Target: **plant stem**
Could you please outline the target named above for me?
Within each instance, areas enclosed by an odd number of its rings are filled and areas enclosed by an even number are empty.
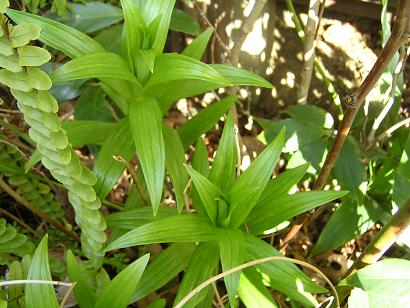
[[[400,0],[398,4],[396,15],[396,20],[390,37],[389,38],[370,72],[357,90],[352,94],[346,96],[347,109],[345,111],[343,119],[331,148],[326,158],[324,165],[314,186],[314,190],[321,190],[325,185],[330,173],[346,139],[358,111],[368,94],[375,85],[395,54],[403,44],[407,41],[410,36],[410,0]],[[300,215],[281,242],[280,249],[284,250],[291,239],[298,233],[301,228],[309,219],[309,214]],[[322,206],[317,211],[321,211]]]
[[[363,252],[360,256],[348,270],[345,276],[348,277],[358,270],[370,264],[377,262],[390,247],[396,242],[399,237],[407,228],[410,224],[410,199],[408,199],[399,209],[393,216],[389,222],[379,231],[375,238],[371,241]]]
[[[312,76],[314,63],[316,42],[316,38],[315,36],[320,25],[320,19],[318,15],[319,14],[320,0],[310,0],[309,4],[308,15],[308,19],[304,31],[305,36],[304,43],[304,59],[303,68],[301,74],[301,81],[298,89],[297,96],[297,100],[298,104],[306,104]]]
[[[22,220],[14,215],[5,210],[1,208],[0,209],[0,213],[1,213],[6,216],[7,216],[15,221],[32,234],[38,239],[42,239],[41,235]]]
[[[387,137],[391,136],[392,133],[396,130],[405,125],[406,125],[410,124],[410,117],[399,122],[392,126],[383,133],[379,135],[379,136],[375,138],[374,142],[379,142],[386,138]]]
[[[12,197],[19,203],[29,210],[33,213],[49,223],[76,241],[80,242],[80,237],[74,232],[65,228],[64,226],[56,221],[45,213],[40,210],[32,205],[32,204],[25,199],[14,191],[0,176],[0,187],[7,193]]]

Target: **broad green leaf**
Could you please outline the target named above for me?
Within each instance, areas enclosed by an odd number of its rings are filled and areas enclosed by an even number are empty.
[[[334,170],[336,177],[342,188],[351,191],[350,195],[355,201],[359,203],[363,202],[363,196],[365,192],[362,184],[366,184],[366,176],[365,165],[361,161],[359,146],[353,138],[348,137],[342,148],[334,166]]]
[[[217,221],[218,205],[217,199],[224,199],[224,195],[222,191],[209,180],[207,178],[191,167],[185,165],[185,167],[192,180],[199,195],[201,199],[203,205],[209,217],[215,225]]]
[[[71,4],[72,13],[68,14],[66,17],[62,17],[49,11],[42,16],[55,20],[84,33],[91,33],[101,29],[105,28],[122,20],[123,18],[121,9],[116,6],[106,3],[94,1],[95,2],[77,3]]]
[[[25,303],[27,308],[50,307],[50,308],[59,306],[57,300],[54,290],[53,285],[39,284],[26,284],[26,290]],[[29,271],[27,278],[29,280],[44,280],[51,281],[52,279],[49,267],[48,252],[48,236],[46,235],[39,244],[33,256]]]
[[[229,96],[219,101],[214,103],[208,107],[202,110],[197,114],[185,123],[178,129],[178,133],[185,149],[191,144],[195,142],[201,135],[207,132],[212,128],[229,109],[236,101],[236,96]]]
[[[272,88],[271,84],[263,78],[255,74],[243,69],[228,65],[222,64],[211,64],[210,66],[219,72],[225,79],[229,80],[230,83],[234,85],[245,85],[259,87],[268,88]]]
[[[302,192],[291,195],[283,196],[278,199],[274,199],[269,203],[254,209],[248,217],[247,222],[248,227],[251,233],[256,234],[261,234],[265,231],[270,229],[289,219],[316,207],[341,197],[348,193],[345,191],[309,191],[307,192]]]
[[[257,202],[254,208],[262,207],[276,199],[284,195],[288,195],[290,189],[298,183],[306,172],[309,166],[310,165],[306,164],[300,166],[293,169],[288,170],[282,173],[275,178],[269,181]]]
[[[157,56],[153,73],[145,86],[144,92],[148,95],[152,95],[156,97],[160,105],[163,112],[166,112],[171,104],[179,99],[201,94],[220,87],[231,85],[231,83],[227,80],[217,71],[210,66],[186,56],[178,54],[165,54]]]
[[[314,128],[323,129],[332,129],[333,125],[334,125],[334,121],[332,117],[329,113],[322,109],[313,105],[292,105],[286,109],[286,113],[290,115],[292,118],[301,123]]]
[[[130,72],[126,63],[119,55],[108,52],[100,52],[96,53],[93,53],[81,56],[66,63],[62,66],[56,69],[51,75],[53,83],[60,83],[66,81],[88,78],[114,78],[127,80],[133,82],[134,86],[141,88],[141,86],[135,76]]]
[[[93,308],[95,304],[96,298],[94,290],[90,286],[85,276],[83,275],[81,267],[78,264],[76,259],[70,249],[67,253],[66,261],[67,263],[67,271],[71,282],[77,283],[73,290],[76,299],[79,304],[81,308]]]
[[[134,70],[136,67],[134,61],[134,55],[136,51],[142,47],[142,43],[144,38],[145,24],[143,17],[138,6],[136,2],[132,0],[122,0],[121,3],[125,21],[124,25],[126,42],[126,49],[129,61],[130,67]]]
[[[49,76],[42,70],[36,67],[26,67],[27,81],[29,85],[30,86],[35,89],[40,90],[48,90],[52,87],[52,83]]]
[[[121,54],[121,36],[123,25],[119,24],[106,29],[101,30],[94,38],[97,42],[103,46],[107,51],[119,54]]]
[[[162,196],[165,170],[165,150],[162,131],[162,115],[157,103],[153,97],[144,96],[136,99],[129,104],[129,117],[132,135],[134,140],[135,146],[144,175],[152,206],[154,215],[157,213]]]
[[[410,261],[399,259],[387,259],[368,266],[360,270],[351,276],[340,282],[339,285],[350,285],[361,289],[367,293],[367,299],[369,306],[373,308],[384,307],[406,307],[410,301]]]
[[[66,131],[69,141],[74,148],[81,145],[91,144],[102,145],[108,138],[113,131],[116,124],[112,123],[92,121],[72,120],[74,121],[66,121],[62,123],[62,128]]]
[[[188,184],[188,175],[184,167],[185,159],[185,153],[180,139],[178,135],[174,129],[165,124],[163,126],[163,132],[165,151],[165,165],[171,179],[176,197],[178,211],[181,212],[185,205],[184,192]]]
[[[148,33],[151,37],[152,43],[151,48],[155,49],[158,55],[162,54],[165,44],[167,36],[172,13],[176,0],[158,0],[156,1],[146,1],[145,5],[143,9],[143,16],[145,20],[146,26],[157,22],[157,26],[148,29]]]
[[[75,110],[74,115],[76,120],[85,120],[104,121],[109,122],[113,121],[113,117],[111,112],[108,107],[109,106],[105,99],[105,94],[101,87],[96,86],[88,85],[83,91],[79,98],[75,104]]]
[[[312,281],[296,266],[290,262],[280,261],[274,261],[256,265],[255,268],[259,271],[265,274],[264,282],[274,289],[290,297],[306,306],[316,306],[318,303],[310,293],[322,293],[327,291],[326,289],[318,285]],[[248,262],[256,259],[274,256],[284,256],[267,243],[251,235],[246,235],[246,261]]]
[[[287,165],[287,169],[292,169],[298,166],[308,163],[311,164],[307,172],[313,174],[317,174],[326,159],[327,149],[325,142],[327,140],[321,139],[316,139],[311,142],[303,145],[293,154],[289,160]]]
[[[112,156],[120,156],[127,161],[130,161],[135,152],[135,148],[132,142],[132,138],[130,126],[128,118],[125,118],[118,122],[110,132],[109,136],[105,141],[100,151],[94,166],[94,171],[97,178],[97,182],[94,186],[97,195],[103,200],[111,190],[123,172],[125,168],[123,164],[115,160]]]
[[[105,51],[98,43],[88,36],[79,31],[47,18],[25,12],[7,9],[7,14],[12,20],[18,24],[33,24],[39,26],[41,29],[40,40],[51,47],[58,49],[72,58],[78,57],[87,54]]]
[[[392,198],[395,204],[400,207],[402,205],[410,198],[410,132],[407,138],[407,140],[402,153],[398,167],[394,175],[394,181],[392,189]]]
[[[275,166],[279,159],[284,142],[285,134],[285,130],[283,129],[264,151],[256,158],[245,172],[235,181],[228,194],[228,201],[230,205],[230,223],[233,228],[239,227],[243,222],[252,210],[261,194],[265,188],[271,177]],[[248,190],[251,194],[245,200],[241,192]],[[250,185],[258,190],[249,191]]]
[[[241,274],[238,289],[238,294],[241,300],[245,305],[247,307],[259,307],[274,308],[279,307],[276,303],[268,289],[263,285],[261,275],[253,268],[248,268],[243,270]]]
[[[172,30],[180,32],[189,34],[195,36],[199,34],[201,29],[200,30],[200,26],[198,23],[192,16],[188,14],[184,11],[175,8],[172,13],[170,23],[170,27]]]
[[[174,242],[184,243],[202,241],[210,241],[215,239],[214,229],[207,221],[205,218],[191,215],[178,215],[176,216],[166,217],[139,227],[127,233],[108,245],[106,251],[139,245]]]
[[[245,239],[244,234],[241,230],[237,229],[226,229],[218,228],[216,236],[217,236],[220,252],[221,262],[223,271],[226,271],[245,262]],[[224,279],[229,298],[229,300],[231,307],[235,307],[235,298],[237,291],[238,286],[241,273],[242,272],[238,271],[228,276],[224,277]]]
[[[182,54],[186,56],[190,57],[199,61],[201,60],[204,54],[209,41],[211,37],[213,32],[213,28],[207,28],[207,30],[206,30],[199,35],[183,50]]]
[[[41,30],[39,26],[32,24],[21,24],[23,25],[18,25],[14,26],[10,34],[9,38],[11,47],[15,48],[20,47],[27,45],[30,41],[37,40],[40,36],[40,34]]]
[[[198,246],[191,258],[187,269],[185,272],[184,277],[178,289],[177,295],[173,303],[178,303],[194,288],[211,277],[216,271],[219,259],[219,249],[216,242],[204,242]],[[213,288],[209,286],[192,298],[184,307],[196,307],[205,297],[208,290]]]
[[[120,229],[131,230],[156,220],[171,216],[176,216],[177,212],[175,208],[160,206],[159,210],[156,216],[153,216],[152,209],[148,207],[143,207],[136,209],[124,211],[119,212],[111,214],[106,217],[107,226],[111,228],[116,228]]]
[[[217,151],[208,179],[218,187],[223,193],[227,193],[233,184],[235,180],[236,176],[237,156],[237,148],[236,135],[234,129],[234,121],[233,117],[230,112],[227,117],[223,131],[222,137],[221,137]]]
[[[149,260],[149,254],[146,254],[133,262],[124,269],[111,281],[107,287],[103,289],[96,302],[94,307],[119,308],[126,308],[132,297],[136,291],[145,268]]]
[[[134,302],[147,296],[162,287],[186,268],[190,260],[191,256],[196,249],[196,245],[191,243],[185,244],[178,243],[171,245],[167,248],[159,253],[157,257],[148,265],[141,278],[139,286],[131,301]]]
[[[21,66],[40,66],[46,63],[51,59],[51,55],[50,54],[46,49],[35,46],[23,46],[18,48],[19,64]]]
[[[311,253],[313,255],[339,247],[353,238],[361,235],[371,228],[375,222],[375,218],[372,217],[371,213],[376,211],[376,208],[380,206],[375,202],[370,201],[365,204],[358,204],[350,198],[344,198],[342,202],[328,221],[321,233]]]

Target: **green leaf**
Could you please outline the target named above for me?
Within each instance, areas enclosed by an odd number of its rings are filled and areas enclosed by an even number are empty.
[[[136,2],[132,0],[122,0],[121,3],[125,21],[124,25],[127,50],[127,53],[131,69],[135,69],[134,59],[134,55],[137,50],[142,48],[142,43],[144,38],[145,24],[143,17],[138,6]]]
[[[179,215],[164,218],[147,224],[130,231],[113,242],[108,245],[106,251],[140,245],[158,243],[177,242],[182,243],[202,241],[210,241],[215,239],[214,229],[207,221],[205,218],[191,215]]]
[[[41,29],[39,26],[32,24],[21,24],[23,25],[18,25],[14,26],[10,34],[9,38],[10,42],[10,46],[13,48],[21,47],[26,45],[31,41],[36,40],[40,37],[40,33]]]
[[[104,307],[109,308],[113,307],[120,308],[126,308],[131,299],[133,295],[136,291],[141,278],[145,268],[149,260],[149,254],[146,254],[130,264],[115,277],[106,288],[103,289],[96,302],[95,307]]]
[[[40,284],[26,284],[26,290],[25,303],[27,308],[50,307],[59,307],[57,299],[52,285]],[[48,238],[47,234],[39,244],[33,256],[29,271],[27,278],[29,280],[44,280],[51,281],[52,279],[49,267],[48,252],[48,246],[47,244]]]
[[[274,289],[290,297],[306,306],[316,306],[318,303],[310,293],[322,293],[327,291],[326,289],[318,285],[312,281],[296,266],[290,262],[280,261],[274,261],[261,264],[255,266],[257,270],[265,274],[264,283],[265,283]],[[256,259],[274,256],[284,256],[267,243],[251,235],[246,235],[246,261],[248,262]]]
[[[295,168],[285,171],[275,178],[269,181],[257,202],[255,208],[261,207],[265,206],[273,200],[285,195],[288,195],[290,189],[298,183],[306,172],[309,166],[308,163]]]
[[[226,194],[229,190],[234,182],[236,177],[237,153],[237,148],[236,137],[234,129],[234,121],[233,117],[231,113],[229,113],[226,120],[222,135],[212,167],[208,179],[218,187],[222,192]]]
[[[201,94],[220,87],[231,85],[231,83],[227,80],[217,71],[210,66],[186,56],[178,54],[163,54],[156,57],[154,72],[146,84],[144,90],[145,94],[155,96],[159,103],[163,112],[167,111],[171,103],[175,102],[179,99]]]
[[[157,257],[149,264],[143,274],[138,288],[131,301],[134,302],[143,298],[154,292],[165,285],[187,267],[191,257],[196,248],[195,244],[190,243],[188,244],[173,244],[159,253]]]
[[[101,30],[94,38],[97,42],[103,46],[107,51],[119,54],[121,54],[121,36],[123,25],[119,24],[106,29]]]
[[[204,242],[199,245],[190,259],[188,267],[185,272],[184,277],[178,289],[177,295],[174,301],[175,304],[178,303],[194,288],[211,277],[216,271],[219,259],[219,249],[216,242]],[[184,307],[196,307],[205,297],[208,290],[213,288],[209,286],[193,297]]]
[[[88,78],[112,78],[128,80],[134,83],[139,89],[141,86],[135,76],[130,72],[126,63],[119,55],[108,52],[99,52],[97,53],[93,53],[81,56],[66,63],[62,66],[56,69],[51,75],[53,83],[60,83],[66,81]]]
[[[143,172],[149,194],[154,215],[157,213],[162,196],[165,168],[165,151],[162,130],[162,115],[156,101],[153,97],[144,96],[136,99],[129,104],[129,115],[131,130],[137,152]]]
[[[226,229],[218,228],[216,236],[217,236],[220,252],[221,262],[223,271],[226,271],[234,267],[244,263],[245,255],[245,239],[244,234],[241,230],[235,229]],[[224,277],[224,279],[229,298],[229,300],[231,307],[235,307],[235,298],[237,291],[241,272],[239,271],[228,276]]]
[[[23,46],[18,48],[19,65],[22,66],[40,66],[48,62],[51,58],[51,56],[49,52],[45,49],[40,47],[34,46]]]
[[[52,87],[52,83],[49,77],[45,72],[40,69],[36,67],[26,67],[27,79],[28,84],[33,88],[39,90],[48,90]]]
[[[204,206],[208,216],[215,225],[217,221],[218,205],[217,199],[224,199],[224,195],[222,191],[209,180],[207,178],[191,167],[185,165],[185,167],[192,180]]]
[[[202,110],[197,114],[185,123],[178,129],[178,133],[185,149],[191,144],[195,142],[200,136],[210,130],[230,108],[234,104],[236,100],[236,96],[229,96],[219,101],[214,103],[208,107]]]
[[[298,122],[316,129],[333,129],[334,121],[332,117],[329,113],[322,109],[313,105],[292,105],[286,109],[286,113],[290,115],[294,119]]]
[[[261,234],[265,231],[270,229],[289,219],[316,207],[341,197],[347,194],[347,191],[310,191],[306,192],[302,192],[291,195],[283,196],[278,199],[274,199],[269,203],[263,206],[259,206],[252,211],[247,220],[248,227],[251,233],[256,234]]]
[[[241,274],[238,289],[238,293],[241,300],[245,305],[247,307],[259,307],[274,308],[279,307],[276,303],[268,289],[263,285],[261,275],[253,268],[248,268],[243,270]]]
[[[334,170],[336,177],[342,188],[351,191],[350,195],[356,202],[360,203],[363,201],[363,197],[364,193],[362,185],[366,180],[366,176],[365,165],[361,161],[359,146],[353,138],[348,137],[342,148],[334,166]]]
[[[75,257],[71,250],[68,250],[66,259],[67,265],[67,271],[71,281],[77,283],[73,290],[76,299],[79,304],[81,308],[93,308],[96,300],[95,291],[92,289],[87,281],[87,278],[83,275],[82,268],[79,266]]]
[[[256,158],[245,172],[235,181],[228,194],[228,202],[230,205],[230,221],[231,227],[236,228],[240,226],[252,210],[261,194],[265,188],[273,172],[275,166],[279,159],[284,144],[285,132],[284,128],[265,150]],[[242,193],[240,193],[246,191],[251,193],[245,200]],[[250,191],[249,187],[258,188],[257,190]]]
[[[375,222],[369,214],[370,207],[377,207],[378,205],[374,202],[367,205],[363,204],[358,204],[349,198],[345,198],[328,221],[321,233],[311,253],[312,255],[316,255],[322,252],[336,248],[342,245],[355,237],[359,236],[371,228]]]
[[[208,66],[213,68],[219,72],[224,78],[234,85],[245,85],[259,87],[268,88],[272,88],[271,84],[263,78],[255,74],[243,69],[228,65],[222,64],[212,64]]]
[[[189,179],[186,171],[184,167],[185,159],[185,152],[182,145],[181,141],[176,131],[172,128],[165,124],[163,126],[163,132],[165,151],[165,162],[166,168],[170,176],[173,186],[176,197],[178,211],[181,212],[185,205],[184,191],[188,184]]]
[[[151,222],[167,217],[171,216],[175,216],[177,212],[175,208],[160,206],[159,210],[156,216],[153,216],[152,209],[148,207],[142,207],[137,209],[124,211],[119,212],[108,215],[106,218],[107,225],[111,228],[116,228],[120,229],[131,230]]]
[[[6,162],[0,161],[0,172],[3,174],[19,174],[23,173],[23,170],[19,168],[15,165],[11,165],[10,162]]]
[[[135,148],[132,142],[130,142],[132,138],[130,126],[128,118],[125,118],[118,122],[111,132],[109,136],[105,141],[100,151],[94,166],[94,171],[97,178],[97,183],[93,186],[98,196],[103,200],[111,190],[123,172],[125,168],[123,164],[115,160],[112,156],[120,156],[127,161],[130,161],[135,152]]]
[[[7,14],[12,20],[18,24],[31,24],[39,26],[41,29],[40,40],[51,47],[59,50],[66,54],[72,58],[78,57],[87,54],[105,51],[98,43],[88,36],[79,31],[47,18],[25,12],[7,9]]]
[[[75,120],[71,121],[66,121],[62,123],[62,128],[66,131],[68,139],[73,147],[76,147],[82,145],[91,144],[102,145],[108,138],[113,131],[116,124],[112,123],[92,121]]]
[[[206,48],[208,44],[213,32],[213,28],[208,27],[204,32],[203,32],[199,35],[183,50],[182,54],[186,56],[190,57],[199,61],[201,60],[206,50]]]
[[[405,307],[410,301],[410,261],[398,259],[386,259],[365,267],[346,279],[342,280],[338,285],[349,285],[359,288],[367,293],[367,301],[370,307]]]
[[[190,15],[183,11],[175,8],[172,13],[170,23],[170,27],[172,30],[188,34],[195,36],[199,34],[200,32],[200,26],[196,20]]]
[[[91,33],[101,29],[105,28],[122,20],[123,18],[121,9],[116,6],[106,3],[96,2],[76,3],[71,4],[71,8],[72,12],[65,17],[62,17],[52,13],[49,11],[42,16],[55,20],[84,33]]]
[[[101,87],[96,86],[88,85],[83,91],[79,98],[75,104],[75,110],[74,114],[76,120],[85,120],[104,121],[108,122],[113,121],[113,117],[111,112],[108,107],[109,106],[105,99],[105,94]]]
[[[165,44],[168,33],[169,26],[174,5],[176,0],[158,0],[156,1],[146,1],[145,5],[143,9],[143,16],[145,20],[146,25],[157,23],[157,27],[148,28],[148,33],[151,37],[152,44],[150,47],[156,50],[157,54],[158,55],[162,54]]]

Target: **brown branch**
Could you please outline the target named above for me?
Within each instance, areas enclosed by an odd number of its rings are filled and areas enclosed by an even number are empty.
[[[402,233],[406,230],[410,223],[410,199],[408,199],[393,216],[389,222],[380,230],[374,239],[370,242],[366,248],[359,257],[349,269],[344,277],[348,277],[358,270],[366,266],[374,263],[378,261],[391,246],[395,243]]]
[[[22,205],[33,213],[41,218],[70,237],[74,239],[76,241],[80,242],[80,237],[74,232],[65,228],[62,224],[59,223],[42,211],[35,207],[29,202],[24,198],[18,194],[0,177],[0,187],[20,204]]]
[[[5,210],[1,208],[0,209],[0,213],[10,218],[15,221],[19,224],[34,236],[38,239],[42,240],[42,236],[36,231],[29,226],[29,225],[19,218]]]
[[[394,55],[399,49],[410,37],[410,0],[399,0],[396,14],[396,18],[391,35],[370,72],[357,90],[352,95],[347,95],[345,99],[347,107],[341,124],[331,148],[326,158],[324,165],[314,186],[314,190],[321,190],[325,185],[336,160],[349,133],[354,120],[358,111],[368,94],[376,84],[382,74],[392,59]],[[280,249],[284,250],[291,239],[296,235],[303,225],[310,219],[308,213],[298,217],[298,218],[281,242]]]

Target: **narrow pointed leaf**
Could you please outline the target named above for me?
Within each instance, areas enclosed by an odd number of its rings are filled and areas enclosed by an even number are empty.
[[[322,293],[328,291],[312,281],[295,265],[289,262],[281,261],[274,261],[261,264],[255,266],[255,268],[268,276],[266,281],[270,287],[290,297],[306,306],[316,306],[318,303],[310,293]],[[246,235],[246,261],[251,261],[256,259],[274,256],[284,256],[267,243],[251,235]]]
[[[107,287],[103,289],[96,302],[95,307],[109,308],[113,307],[120,308],[126,308],[132,297],[136,291],[145,268],[149,260],[149,254],[146,254],[133,262],[124,269],[111,281]]]
[[[135,76],[130,72],[126,63],[120,56],[114,53],[104,52],[98,52],[81,56],[68,62],[54,71],[51,75],[53,83],[60,83],[66,81],[89,78],[113,78],[131,81],[140,87],[139,83]]]
[[[241,230],[237,229],[225,229],[219,228],[217,231],[217,235],[220,252],[221,262],[223,271],[226,271],[245,262],[245,239],[244,234]],[[235,307],[235,297],[237,292],[241,271],[232,274],[228,276],[224,277],[224,279],[228,294],[231,307]]]
[[[97,182],[94,187],[99,197],[103,200],[114,186],[125,169],[124,165],[113,158],[113,156],[120,156],[127,161],[130,161],[135,152],[135,147],[131,141],[132,137],[129,121],[127,117],[116,124],[110,132],[109,136],[105,141],[100,151],[94,166],[94,171],[97,178]]]
[[[27,308],[48,307],[58,307],[58,304],[53,286],[44,284],[27,284],[26,289],[25,303]],[[33,256],[29,271],[27,278],[29,280],[44,280],[51,281],[52,279],[49,266],[48,253],[48,236],[46,235],[42,240],[38,246]]]
[[[112,123],[96,121],[76,120],[66,121],[62,123],[62,128],[66,131],[69,141],[72,145],[74,147],[91,144],[101,145],[107,140],[114,128],[116,124]]]
[[[259,307],[274,308],[279,307],[273,298],[269,291],[262,282],[262,278],[255,268],[249,268],[242,271],[240,278],[238,289],[238,293],[241,300],[245,305],[247,307]]]
[[[219,101],[214,103],[208,107],[202,110],[197,114],[185,123],[178,129],[178,133],[185,149],[191,144],[195,142],[201,135],[207,132],[212,128],[229,109],[236,101],[236,96],[229,96]]]
[[[192,162],[192,168],[199,172],[201,174],[206,177],[209,175],[209,170],[208,155],[207,151],[206,146],[202,138],[198,138],[195,147],[195,151],[193,155]],[[191,196],[193,203],[193,207],[195,208],[199,215],[207,217],[207,213],[196,188],[194,184],[191,192]]]
[[[196,19],[189,14],[182,10],[175,8],[174,9],[171,16],[170,25],[170,29],[180,32],[192,35],[192,36],[196,36],[200,33],[201,29],[199,24]]]
[[[146,297],[165,285],[187,267],[191,257],[197,246],[191,243],[186,244],[184,243],[171,244],[168,248],[167,248],[159,253],[147,267],[143,274],[138,288],[131,301],[131,303]]]
[[[152,205],[154,215],[157,213],[162,196],[165,168],[165,151],[162,130],[162,115],[156,101],[153,97],[142,97],[137,99],[129,104],[129,115],[131,130],[137,152],[144,175]]]
[[[264,151],[260,154],[243,174],[239,177],[231,188],[228,194],[228,198],[230,206],[231,226],[234,227],[239,227],[250,213],[267,184],[279,159],[284,144],[285,132],[283,128],[278,135]],[[240,193],[249,188],[249,184],[253,187],[258,187],[259,189],[253,192],[253,197],[249,196],[245,202]]]
[[[81,267],[78,264],[76,259],[71,250],[69,250],[66,257],[67,263],[67,271],[71,282],[77,283],[73,290],[76,299],[79,304],[82,308],[94,308],[96,299],[95,293],[92,289],[87,281],[87,278],[83,275]]]
[[[255,208],[249,216],[247,222],[250,232],[254,234],[260,234],[267,230],[272,228],[289,219],[307,211],[346,195],[349,192],[343,191],[309,191],[307,192],[302,192],[292,195],[284,196],[278,199],[274,199],[269,203],[266,206]]]
[[[130,231],[113,242],[109,244],[106,250],[108,251],[122,248],[148,244],[160,243],[177,242],[182,243],[202,241],[210,241],[215,239],[214,228],[202,217],[198,217],[190,215],[179,215],[164,218],[147,224]]]
[[[218,71],[222,75],[234,85],[246,85],[267,88],[272,88],[271,84],[263,78],[255,74],[243,69],[228,65],[222,64],[212,64],[210,66]]]
[[[143,15],[145,19],[147,25],[154,23],[156,18],[159,18],[158,22],[158,26],[153,29],[149,31],[149,35],[153,38],[153,42],[151,48],[155,49],[159,56],[163,51],[168,33],[168,31],[172,13],[176,0],[158,0],[156,1],[147,1],[144,7],[143,11]]]
[[[234,121],[233,117],[231,113],[229,113],[224,126],[223,132],[211,170],[208,179],[218,187],[222,192],[227,193],[235,180],[236,175],[237,155],[237,148],[236,137],[234,129]]]
[[[51,47],[58,49],[72,58],[91,53],[100,52],[104,51],[103,47],[90,37],[77,30],[47,18],[25,12],[7,9],[7,14],[12,20],[18,24],[33,24],[41,27],[40,40]]]
[[[164,124],[163,127],[163,131],[165,150],[165,160],[166,168],[170,176],[173,186],[176,197],[178,211],[181,212],[185,204],[184,191],[187,186],[189,178],[187,173],[184,167],[185,159],[185,153],[180,139],[178,135],[174,129]]]
[[[183,279],[178,289],[177,295],[174,301],[176,303],[180,302],[191,290],[211,277],[216,271],[219,259],[219,249],[216,242],[204,242],[198,246],[191,258]],[[184,307],[196,307],[205,297],[208,290],[212,288],[211,285],[203,290],[190,300]]]
[[[183,51],[182,54],[186,56],[190,57],[199,61],[201,60],[208,44],[213,32],[213,28],[208,28],[194,39]]]
[[[222,191],[209,180],[204,176],[191,167],[184,165],[191,178],[197,190],[202,202],[209,217],[214,224],[216,223],[217,213],[218,212],[217,207],[217,199],[224,199],[224,195]]]

